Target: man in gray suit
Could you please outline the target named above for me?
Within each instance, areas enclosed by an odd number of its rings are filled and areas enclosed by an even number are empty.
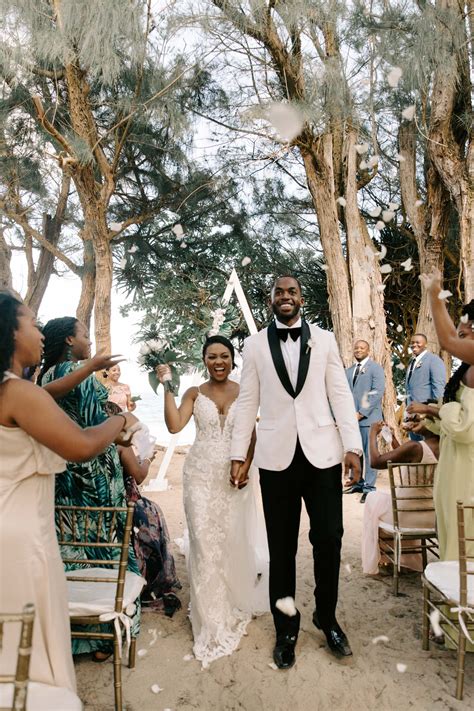
[[[441,358],[427,350],[427,339],[424,334],[418,333],[412,337],[411,348],[413,356],[407,369],[406,378],[406,407],[413,402],[427,403],[431,401],[436,401],[443,396],[446,380],[446,371],[445,366]],[[410,432],[410,439],[417,441],[424,438]]]
[[[375,491],[377,471],[370,466],[369,439],[370,425],[383,419],[382,410],[382,402],[385,386],[385,381],[383,368],[369,357],[370,345],[364,340],[357,340],[354,345],[355,364],[346,370],[346,375],[354,399],[363,446],[364,474],[356,485],[351,487],[346,493],[363,493],[360,502],[364,503],[369,492]]]

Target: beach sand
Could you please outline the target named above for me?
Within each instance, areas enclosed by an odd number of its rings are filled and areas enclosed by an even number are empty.
[[[289,672],[271,669],[274,630],[270,613],[253,620],[237,651],[232,655],[216,661],[205,671],[195,659],[183,660],[193,652],[191,630],[187,615],[189,597],[185,562],[174,543],[173,549],[183,589],[180,594],[182,608],[170,620],[160,613],[144,611],[137,650],[146,650],[145,656],[138,656],[135,669],[122,668],[124,707],[129,711],[188,711],[192,709],[207,711],[288,711],[396,710],[407,709],[422,710],[463,709],[474,708],[474,654],[467,657],[464,702],[454,699],[456,666],[455,653],[444,651],[432,643],[430,652],[421,651],[421,584],[419,575],[408,575],[401,578],[399,598],[392,596],[390,578],[372,579],[361,574],[360,543],[363,508],[357,495],[344,496],[345,525],[340,582],[338,620],[350,639],[354,657],[339,662],[328,651],[323,634],[312,625],[313,597],[312,557],[308,537],[308,519],[303,513],[299,543],[296,603],[302,616],[296,664]],[[76,660],[78,692],[87,711],[107,711],[113,708],[113,672],[111,660],[98,665],[85,656]],[[185,454],[177,450],[168,472],[170,487],[167,491],[145,494],[160,504],[164,512],[172,540],[182,536],[184,524],[181,473]],[[155,476],[162,456],[161,451],[153,464],[151,476]],[[373,644],[372,639],[385,634],[390,641]],[[404,674],[396,670],[398,662],[407,666]],[[386,476],[381,475],[380,488],[387,487]],[[156,683],[162,690],[157,695],[150,690]],[[151,630],[156,630],[156,643],[151,645],[154,635]]]

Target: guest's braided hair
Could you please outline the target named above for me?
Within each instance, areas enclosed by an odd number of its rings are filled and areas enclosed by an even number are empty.
[[[43,328],[44,341],[43,362],[41,370],[38,379],[38,384],[41,385],[44,375],[50,368],[58,363],[65,349],[65,341],[67,337],[75,335],[78,319],[71,317],[63,317],[50,320]]]
[[[5,373],[11,366],[15,348],[14,338],[14,334],[18,327],[18,311],[22,303],[9,292],[4,291],[0,293],[0,322],[1,326],[0,331],[0,384],[2,381]]]
[[[456,395],[463,377],[471,365],[463,361],[450,378],[445,387],[443,399],[443,403],[452,402],[456,400]],[[462,316],[467,315],[469,321],[474,321],[474,298],[469,303],[464,305],[462,309]]]

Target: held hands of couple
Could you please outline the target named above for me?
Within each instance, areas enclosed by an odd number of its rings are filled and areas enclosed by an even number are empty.
[[[230,485],[234,488],[242,489],[246,486],[249,480],[248,473],[249,469],[245,462],[234,460],[232,460],[231,464],[231,468]]]
[[[346,452],[344,458],[344,472],[345,486],[350,487],[355,485],[359,482],[361,475],[361,468],[360,457],[356,453],[352,452]]]

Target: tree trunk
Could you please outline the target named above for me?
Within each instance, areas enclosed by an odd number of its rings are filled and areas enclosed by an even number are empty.
[[[350,128],[345,135],[343,161],[345,165],[345,213],[348,259],[352,290],[352,327],[353,340],[360,338],[369,342],[371,357],[384,368],[385,378],[385,387],[383,403],[384,417],[395,428],[395,412],[397,404],[396,393],[393,382],[391,350],[387,335],[382,279],[379,262],[373,242],[370,236],[365,222],[360,213],[357,200],[357,166],[355,145],[357,141],[357,132]],[[351,362],[353,362],[353,357],[351,352]]]
[[[320,238],[327,266],[327,285],[329,297],[329,305],[335,334],[344,364],[348,366],[352,361],[352,314],[349,289],[349,276],[341,245],[337,212],[334,191],[334,179],[332,167],[332,138],[330,134],[326,134],[316,140],[312,139],[312,150],[301,149],[308,185],[317,216],[320,234]]]
[[[81,294],[78,306],[76,312],[76,317],[90,329],[92,312],[94,307],[96,274],[95,263],[94,250],[90,239],[86,239],[82,233],[84,249],[83,254],[83,269],[81,279]]]
[[[428,168],[426,174],[427,196],[427,205],[417,204],[419,200],[416,178],[416,136],[415,129],[411,123],[403,123],[399,129],[399,149],[405,160],[401,162],[399,168],[402,202],[416,240],[419,255],[420,273],[430,273],[434,267],[443,272],[444,262],[443,249],[449,220],[450,206],[449,194],[441,181],[436,169],[428,158]],[[427,336],[429,349],[438,354],[440,350],[425,287],[421,284],[421,301],[415,330]]]
[[[54,268],[55,256],[44,247],[40,247],[40,254],[34,275],[29,284],[28,290],[24,301],[35,314],[37,314]],[[43,214],[43,237],[55,247],[58,242],[60,231],[56,227],[54,219],[48,214]]]
[[[13,285],[11,267],[11,253],[12,251],[4,237],[4,230],[0,228],[0,289],[9,291],[17,296],[17,294],[13,289]]]

